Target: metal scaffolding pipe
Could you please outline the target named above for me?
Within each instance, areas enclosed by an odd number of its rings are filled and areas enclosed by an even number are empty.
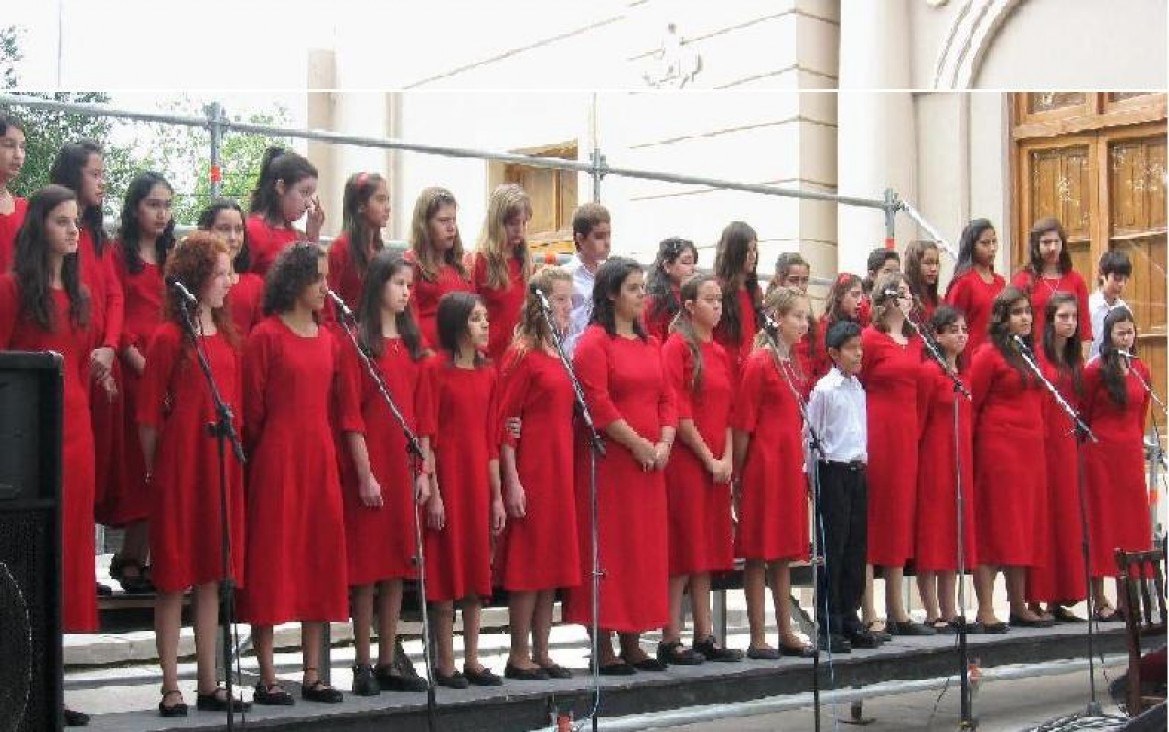
[[[597,729],[607,732],[628,732],[743,717],[797,710],[813,706],[812,693],[793,694],[737,703],[698,706],[647,714],[598,719]],[[845,704],[880,696],[889,696],[940,689],[947,685],[957,688],[958,676],[905,681],[889,681],[858,688],[839,689],[820,693],[823,704]],[[1036,664],[1017,664],[981,670],[982,682],[1011,680],[1064,674],[1087,669],[1088,659],[1070,659]],[[1106,663],[1112,665],[1127,662],[1124,655],[1113,655],[1104,659]]]
[[[891,204],[885,200],[864,198],[787,188],[763,184],[742,183],[714,178],[609,166],[599,151],[595,151],[592,160],[584,161],[406,142],[399,140],[345,134],[331,131],[298,129],[220,119],[218,124],[221,129],[277,137],[287,137],[364,147],[400,150],[451,157],[492,160],[538,168],[574,171],[593,175],[595,186],[599,186],[599,179],[608,175],[689,185],[695,185],[767,195],[822,201],[889,211]],[[211,129],[214,123],[210,118],[150,112],[137,112],[113,108],[107,105],[66,102],[9,94],[0,94],[0,104],[66,111],[102,116],[122,117],[139,121],[174,124]]]

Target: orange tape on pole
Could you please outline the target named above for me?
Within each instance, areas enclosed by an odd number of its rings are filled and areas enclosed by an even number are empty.
[[[218,165],[212,165],[210,169],[210,181],[213,183],[218,183],[222,181],[222,168]]]
[[[884,244],[885,248],[891,250],[895,249],[895,239],[892,237],[885,237]]]

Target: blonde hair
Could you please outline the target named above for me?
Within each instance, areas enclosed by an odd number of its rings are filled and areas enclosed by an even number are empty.
[[[530,351],[552,344],[552,335],[546,322],[539,297],[529,291],[520,313],[513,338],[512,346],[518,356]],[[543,266],[532,277],[532,282],[547,296],[551,295],[554,283],[559,282],[572,283],[572,274],[559,266]]]
[[[462,240],[457,228],[453,246],[439,255],[430,238],[429,221],[441,207],[448,205],[457,208],[456,199],[450,191],[441,187],[429,187],[422,190],[417,198],[413,213],[412,224],[411,250],[422,278],[428,281],[436,281],[441,266],[445,264],[455,268],[462,278],[467,279]]]
[[[900,272],[887,272],[876,279],[871,295],[872,305],[871,323],[874,328],[883,333],[889,333],[889,328],[885,321],[886,315],[898,308],[898,299],[885,293],[897,291],[900,285],[904,283],[909,287],[909,280]],[[906,322],[902,324],[902,334],[909,337],[912,333],[911,326]],[[911,295],[914,307],[920,307],[920,304],[915,296]]]
[[[763,305],[764,313],[774,313],[777,317],[781,318],[789,313],[795,308],[798,301],[808,302],[808,296],[795,288],[780,286],[772,289],[767,293]],[[774,341],[763,327],[756,333],[754,343],[755,348],[767,348],[774,351]]]
[[[526,214],[530,217],[532,213],[531,199],[518,184],[508,183],[496,187],[489,197],[487,214],[476,247],[476,255],[485,258],[487,274],[487,286],[492,289],[503,290],[509,286],[508,257],[517,256],[521,261],[521,275],[525,285],[530,278],[532,273],[532,261],[530,251],[526,243],[522,247],[522,253],[516,254],[506,250],[507,244],[505,224],[513,215]]]

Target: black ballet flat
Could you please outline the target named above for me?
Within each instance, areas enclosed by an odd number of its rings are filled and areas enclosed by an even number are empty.
[[[1009,625],[1018,627],[1033,628],[1047,628],[1051,627],[1055,624],[1054,619],[1039,618],[1034,621],[1018,615],[1013,614],[1009,616]]]
[[[460,690],[467,689],[469,685],[467,678],[461,673],[456,671],[449,675],[444,675],[436,670],[434,673],[434,682],[436,686],[442,686],[448,688]]]
[[[470,684],[477,686],[502,686],[503,680],[498,676],[485,667],[483,667],[477,670],[473,670],[465,666],[463,671],[463,675]]]
[[[548,673],[544,668],[537,666],[533,668],[521,668],[508,663],[505,668],[504,676],[508,679],[522,681],[538,681],[547,680],[549,677]]]
[[[295,704],[294,698],[282,687],[278,683],[268,687],[262,682],[258,682],[255,686],[253,700],[254,704],[268,706],[291,706]]]
[[[598,673],[604,676],[630,676],[636,674],[636,669],[621,659],[599,666]]]
[[[627,658],[622,656],[623,660],[634,669],[638,671],[651,672],[662,672],[667,670],[667,665],[655,658],[646,655],[645,657],[637,661],[632,662]]]
[[[541,666],[542,668],[550,679],[556,679],[560,680],[569,679],[573,677],[571,670],[565,668],[555,663],[549,663],[551,664]]]

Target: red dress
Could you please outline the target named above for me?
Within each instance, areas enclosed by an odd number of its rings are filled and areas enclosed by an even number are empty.
[[[434,280],[426,280],[412,251],[408,251],[404,256],[414,267],[413,289],[410,299],[410,304],[424,339],[429,347],[439,348],[436,321],[438,303],[442,296],[450,292],[474,292],[474,288],[469,280],[460,275],[454,266],[446,264],[441,265]]]
[[[333,335],[321,327],[316,336],[300,336],[274,315],[257,324],[246,342],[242,363],[245,437],[249,457],[247,485],[245,591],[240,593],[240,618],[257,625],[272,625],[292,621],[345,621],[348,616],[344,520],[334,443],[329,418],[336,359]]]
[[[1073,269],[1057,278],[1035,277],[1029,270],[1022,270],[1012,278],[1012,285],[1028,294],[1033,311],[1033,332],[1036,338],[1036,343],[1040,341],[1044,332],[1047,304],[1053,294],[1060,291],[1071,293],[1076,297],[1080,339],[1084,341],[1091,341],[1093,337],[1090,313],[1088,306],[1088,288],[1082,276]]]
[[[264,290],[264,279],[255,273],[246,272],[238,275],[238,281],[232,285],[227,298],[227,303],[237,334],[242,341],[249,335],[253,327],[263,319],[262,305]]]
[[[22,225],[27,209],[28,204],[25,198],[14,196],[14,211],[9,214],[0,214],[0,274],[8,273],[14,260],[16,235]]]
[[[108,347],[114,351],[113,376],[119,391],[112,400],[98,381],[87,376],[95,449],[95,488],[96,520],[102,524],[121,525],[123,519],[118,516],[118,497],[125,480],[124,455],[127,448],[124,439],[124,397],[122,393],[124,375],[118,355],[124,319],[124,299],[112,252],[116,244],[106,240],[99,260],[89,229],[83,227],[79,233],[78,255],[82,280],[89,289],[94,322],[99,338],[93,347]],[[132,446],[136,451],[139,447],[136,440]]]
[[[526,515],[521,518],[509,517],[497,550],[495,562],[500,585],[509,591],[533,591],[578,585],[581,579],[575,501],[572,483],[565,478],[573,472],[573,443],[572,420],[575,401],[571,383],[559,358],[540,350],[532,350],[520,355],[510,348],[503,360],[500,419],[519,417],[522,421],[521,439],[517,441],[504,435],[516,450],[516,468],[526,495]]]
[[[1072,604],[1086,598],[1086,580],[1082,550],[1083,528],[1079,496],[1077,443],[1071,420],[1048,392],[1043,401],[1043,419],[1045,430],[1045,461],[1047,476],[1045,511],[1047,518],[1047,535],[1041,538],[1041,564],[1028,570],[1026,589],[1028,601]],[[1076,394],[1071,373],[1048,362],[1040,349],[1038,355],[1045,374],[1071,406],[1078,411],[1082,409],[1081,398]]]
[[[945,297],[945,303],[956,308],[963,314],[969,330],[969,338],[965,353],[975,354],[981,344],[989,339],[989,325],[993,301],[996,296],[1005,289],[1006,281],[1001,275],[993,274],[992,282],[986,283],[975,269],[971,268],[950,282]]]
[[[489,462],[498,458],[497,371],[493,367],[459,368],[440,355],[430,365],[436,430],[433,447],[436,455],[436,476],[445,511],[445,527],[440,530],[425,529],[425,548],[427,599],[433,602],[451,601],[474,595],[489,598],[492,592],[490,515],[491,493]]]
[[[1144,473],[1143,432],[1150,399],[1134,373],[1126,376],[1126,407],[1115,404],[1102,379],[1101,361],[1095,360],[1085,368],[1085,386],[1084,417],[1100,442],[1086,444],[1086,459],[1090,552],[1089,563],[1093,577],[1114,576],[1118,574],[1113,551],[1118,548],[1128,551],[1150,550],[1152,533],[1146,482]],[[1137,360],[1133,365],[1148,384],[1150,377],[1147,365]]]
[[[214,402],[204,376],[180,326],[169,321],[159,326],[145,351],[150,366],[143,375],[138,392],[136,416],[138,423],[158,429],[153,480],[149,487],[150,537],[153,582],[163,592],[178,592],[190,587],[220,580],[223,574],[220,478],[217,439],[208,433],[206,425],[217,420]],[[221,333],[200,338],[222,398],[232,410],[237,431],[241,431],[240,356]],[[242,585],[244,566],[244,497],[243,466],[235,459],[230,444],[226,442],[228,519],[233,580]]]
[[[736,298],[739,310],[740,336],[735,339],[727,327],[725,313],[714,332],[714,338],[726,351],[731,367],[731,383],[734,388],[738,387],[744,365],[754,349],[754,339],[758,329],[754,297],[751,291],[745,286],[740,288]]]
[[[898,567],[913,557],[917,489],[918,451],[921,430],[918,408],[922,345],[920,339],[912,338],[903,347],[886,334],[869,325],[862,332],[861,341],[864,352],[860,380],[865,389],[867,401],[868,562],[872,565]]]
[[[750,433],[751,439],[741,477],[740,515],[735,550],[737,556],[754,560],[807,560],[809,544],[808,484],[804,470],[804,445],[799,407],[771,352],[766,349],[756,349],[747,362],[737,394],[731,424],[735,430]],[[804,392],[807,384],[796,384],[797,388]]]
[[[489,340],[487,348],[487,356],[497,364],[512,341],[526,295],[526,285],[523,279],[521,262],[514,257],[508,257],[508,285],[503,289],[494,289],[487,284],[487,273],[486,258],[477,252],[473,259],[473,273],[472,280],[475,292],[481,297],[486,308],[489,322]]]
[[[671,314],[666,307],[667,298],[663,296],[650,296],[644,310],[644,322],[646,333],[665,344],[669,337],[669,328],[677,312]],[[680,298],[680,288],[672,288],[671,298],[677,303]]]
[[[365,585],[388,579],[412,578],[416,576],[413,474],[404,434],[351,342],[346,340],[342,347],[339,388],[341,475],[347,545],[358,550],[348,552],[348,580],[350,585]],[[406,422],[420,439],[434,435],[434,421],[430,386],[425,363],[414,361],[401,338],[386,338],[382,355],[375,360],[389,391]],[[344,433],[360,433],[365,437],[371,471],[381,487],[383,500],[382,508],[365,508],[360,499],[357,473]]]
[[[265,275],[281,252],[290,245],[302,239],[304,235],[298,230],[290,226],[282,227],[272,227],[261,214],[250,214],[245,223],[248,244],[251,257],[251,271],[261,276]]]
[[[1046,536],[1046,517],[1039,510],[1046,501],[1046,465],[1038,456],[1044,455],[1043,386],[1023,377],[1003,356],[993,342],[987,342],[974,354],[969,374],[970,387],[973,397],[973,411],[976,549],[980,563],[990,566],[1035,566],[1042,537]]]
[[[604,435],[607,426],[623,418],[638,435],[657,443],[663,428],[676,426],[674,398],[665,373],[657,340],[609,336],[599,324],[586,327],[574,350],[574,364],[598,432],[605,437],[606,455],[597,459],[598,547],[600,567],[604,574],[600,581],[599,628],[621,632],[638,632],[663,627],[668,619],[668,535],[664,518],[667,508],[665,477],[662,471],[643,472],[628,449]],[[565,622],[587,625],[592,623],[592,559],[590,449],[588,438],[579,426],[576,433],[575,480],[582,583],[565,592]]]
[[[669,574],[675,576],[731,570],[734,560],[729,483],[716,484],[696,453],[680,440],[675,439],[666,472],[669,537]],[[697,391],[691,387],[695,363],[690,347],[680,334],[672,334],[661,351],[667,377],[675,395],[679,420],[690,419],[705,443],[719,460],[725,453],[734,393],[731,385],[728,360],[723,347],[712,341],[700,344],[702,363],[702,384]]]
[[[108,525],[119,526],[148,518],[151,508],[145,477],[145,469],[138,433],[138,399],[143,377],[122,361],[119,386],[122,405],[122,457],[121,482],[108,486],[103,502],[103,519]],[[122,288],[124,300],[124,323],[119,354],[132,345],[144,356],[151,337],[162,321],[165,287],[161,270],[156,265],[143,262],[141,272],[131,273],[126,266],[120,244],[114,242],[112,254],[114,265]]]
[[[357,311],[364,281],[363,275],[358,269],[350,251],[349,234],[343,233],[330,243],[328,251],[329,274],[327,279],[329,288],[338,294],[341,298],[352,311]]]
[[[63,290],[53,290],[55,331],[47,332],[33,321],[20,316],[20,288],[13,274],[0,274],[0,350],[55,351],[63,356],[63,407],[61,517],[63,548],[61,560],[63,625],[66,632],[90,632],[98,629],[95,584],[96,580],[93,543],[94,507],[94,444],[88,400],[89,356],[97,337],[94,327],[82,329],[74,326],[69,319],[69,298]]]
[[[933,360],[921,364],[919,413],[922,423],[922,433],[918,451],[919,457],[914,555],[914,566],[919,571],[954,571],[958,570],[957,553],[957,507],[954,426],[954,408],[955,394],[951,380]],[[974,466],[971,401],[958,395],[958,447],[961,459],[961,484],[963,504],[963,529],[964,567],[968,571],[977,565],[974,519]]]

